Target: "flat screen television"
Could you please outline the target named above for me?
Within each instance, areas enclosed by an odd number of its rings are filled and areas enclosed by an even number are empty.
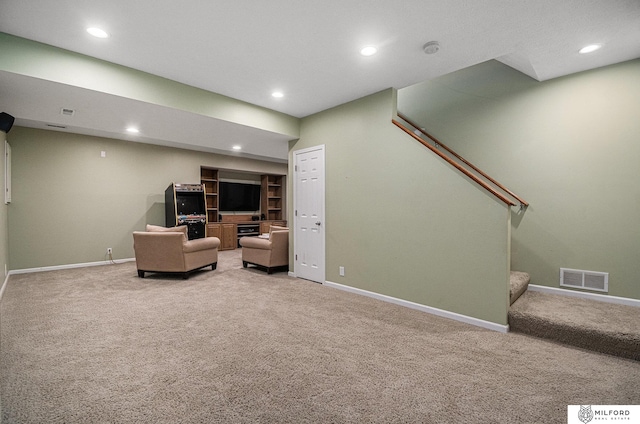
[[[247,212],[255,212],[260,210],[260,185],[245,183],[227,182],[221,181],[219,184],[219,210],[222,212],[240,211]]]

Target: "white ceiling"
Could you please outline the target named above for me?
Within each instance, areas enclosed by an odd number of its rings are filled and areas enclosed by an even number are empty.
[[[194,0],[179,2],[172,0],[55,0],[0,0],[0,31],[99,58],[298,117],[303,117],[390,87],[401,88],[492,59],[499,60],[540,81],[640,57],[640,0],[386,0],[326,0],[314,2],[287,0],[240,0],[234,1]],[[117,106],[119,115],[110,120],[97,119],[97,114],[87,114],[84,121],[68,123],[67,131],[129,139],[122,131],[129,112],[137,111],[146,132],[140,141],[229,153],[233,140],[243,140],[243,154],[273,160],[287,160],[287,137],[180,111],[172,121],[172,132],[161,117],[176,111],[86,90],[75,89],[82,102],[108,108]],[[66,119],[58,113],[62,106],[54,95],[70,88],[41,80],[36,88],[30,79],[0,72],[0,108],[16,117],[17,125],[36,126]],[[84,31],[87,26],[100,26],[112,35],[106,40],[93,38]],[[439,40],[442,49],[434,55],[423,54],[422,46],[430,40]],[[603,49],[588,55],[578,55],[577,50],[589,43],[603,43]],[[375,44],[380,50],[374,57],[363,57],[358,53],[362,45]],[[273,90],[281,90],[286,96],[277,100],[270,95]],[[217,134],[203,139],[202,134]]]

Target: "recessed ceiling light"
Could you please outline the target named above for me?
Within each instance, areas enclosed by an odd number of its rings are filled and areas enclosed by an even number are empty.
[[[238,151],[242,149],[242,147],[238,145],[235,145],[231,148],[234,150]]]
[[[89,27],[91,28],[87,28],[87,32],[93,36],[97,37],[98,38],[108,38],[109,34],[103,30],[99,28],[95,27]]]
[[[125,130],[130,133],[135,134],[139,133],[139,129],[138,129],[134,127],[129,127]]]
[[[284,97],[284,94],[283,93],[279,91],[276,91],[272,93],[272,96],[275,98],[280,98]]]
[[[364,56],[371,56],[377,53],[378,49],[374,46],[365,46],[360,50],[360,54]]]
[[[593,44],[586,46],[579,50],[579,53],[582,54],[590,53],[595,51],[601,48],[602,46],[602,44]]]

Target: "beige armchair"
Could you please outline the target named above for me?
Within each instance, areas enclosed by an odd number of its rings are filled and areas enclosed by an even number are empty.
[[[144,278],[145,272],[180,273],[186,279],[191,271],[209,266],[215,271],[218,259],[218,248],[221,241],[215,237],[210,237],[188,240],[186,226],[168,228],[151,225],[147,225],[146,232],[137,231],[133,233],[135,258],[139,277]]]
[[[239,242],[242,247],[242,259],[244,268],[251,264],[266,268],[268,273],[271,274],[274,268],[284,267],[288,267],[289,253],[288,249],[289,229],[285,227],[271,226],[269,238],[253,237],[242,237]]]

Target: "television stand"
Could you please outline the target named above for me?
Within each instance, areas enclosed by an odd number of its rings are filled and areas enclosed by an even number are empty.
[[[288,221],[280,220],[274,220],[252,221],[250,215],[245,216],[243,221],[240,215],[223,215],[221,222],[207,224],[207,236],[213,236],[217,237],[221,240],[221,244],[218,250],[229,250],[239,248],[239,239],[246,236],[254,237],[264,233],[268,233],[272,225],[281,226],[286,226]]]
[[[242,237],[251,236],[260,236],[260,222],[248,224],[248,223],[243,224],[241,223],[237,224],[237,247],[240,247],[239,241]]]

